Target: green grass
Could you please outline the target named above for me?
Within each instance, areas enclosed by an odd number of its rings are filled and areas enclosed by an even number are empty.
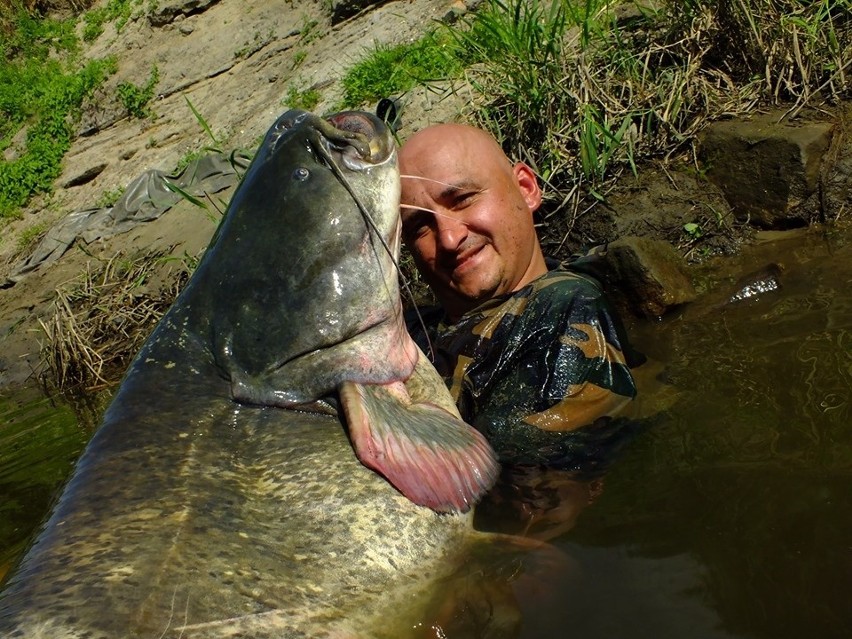
[[[119,33],[131,17],[134,7],[141,4],[141,0],[110,0],[106,5],[90,10],[83,14],[83,39],[87,42],[93,41],[104,32],[104,25],[110,22],[115,22],[116,29]]]
[[[319,103],[322,97],[319,91],[313,88],[299,89],[294,85],[291,84],[288,88],[287,93],[281,103],[288,108],[301,109],[307,111],[312,111]]]
[[[399,96],[420,85],[464,79],[475,91],[468,118],[494,132],[510,156],[530,163],[548,187],[545,211],[558,208],[570,219],[585,210],[587,197],[602,198],[615,177],[651,159],[666,159],[690,152],[698,132],[709,120],[744,113],[766,104],[786,104],[790,118],[806,106],[849,97],[852,57],[852,0],[730,0],[720,3],[707,0],[655,3],[656,9],[636,10],[629,20],[615,18],[613,0],[487,0],[453,27],[441,26],[413,43],[374,46],[344,74],[341,108],[371,106],[382,97]],[[0,215],[13,215],[33,194],[48,191],[73,134],[73,123],[85,98],[115,69],[115,62],[96,61],[81,69],[73,63],[80,49],[72,21],[35,19],[12,3],[0,11],[0,149],[15,159],[0,162]],[[141,0],[113,0],[84,15],[84,34],[91,39],[110,20],[120,29]],[[118,95],[129,114],[147,118],[158,80],[156,67],[145,84],[121,83]],[[288,105],[314,109],[321,96],[291,84],[284,99]],[[305,46],[323,34],[317,22],[303,18],[299,44]],[[293,57],[296,66],[304,60],[305,51]]]
[[[419,84],[458,76],[464,69],[462,62],[455,54],[449,38],[432,33],[412,43],[391,46],[379,45],[369,51],[365,57],[348,69],[342,80],[344,92],[341,108],[353,108],[373,102],[383,97],[404,93]]]
[[[732,0],[720,3],[707,0],[655,3],[656,10],[611,0],[557,0],[533,2],[526,0],[486,0],[477,11],[468,13],[461,22],[408,45],[376,46],[344,76],[345,107],[362,106],[380,97],[399,94],[436,79],[462,79],[473,88],[475,98],[466,116],[494,133],[510,156],[528,162],[547,185],[544,216],[559,210],[567,231],[591,200],[601,200],[614,180],[625,171],[635,172],[643,161],[691,155],[699,131],[711,120],[749,112],[760,105],[788,104],[790,117],[809,104],[850,97],[852,65],[852,0]],[[615,6],[633,10],[629,18],[616,18]]]
[[[31,225],[24,229],[19,235],[17,241],[17,248],[20,253],[24,253],[35,247],[44,235],[50,225],[43,222]]]
[[[159,81],[159,70],[155,64],[151,70],[149,77],[145,84],[141,85],[136,85],[129,82],[123,82],[118,85],[117,90],[119,100],[125,108],[128,114],[140,119],[153,116],[153,112],[148,106],[155,94],[155,90],[156,86]]]
[[[24,141],[20,148],[15,148],[10,160],[0,159],[0,217],[16,216],[33,195],[49,191],[53,181],[59,175],[61,161],[74,135],[74,123],[79,116],[81,105],[117,66],[114,60],[95,60],[81,66],[75,62],[80,45],[74,35],[73,22],[48,19],[35,19],[22,10],[8,10],[3,20],[8,37],[2,39],[2,57],[0,61],[0,150],[6,150],[16,138]]]

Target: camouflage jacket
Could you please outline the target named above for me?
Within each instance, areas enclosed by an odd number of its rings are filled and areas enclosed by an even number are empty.
[[[441,308],[421,309],[420,318],[410,312],[407,319],[412,336],[446,381],[464,419],[483,431],[503,461],[573,468],[579,450],[602,444],[601,437],[613,434],[612,420],[637,394],[629,365],[633,365],[622,327],[597,282],[589,277],[559,268],[550,271],[515,293],[492,299],[464,315],[457,323],[447,325]]]

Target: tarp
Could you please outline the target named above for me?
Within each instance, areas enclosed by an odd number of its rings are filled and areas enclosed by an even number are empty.
[[[81,210],[71,213],[59,221],[50,229],[31,254],[14,266],[6,281],[0,287],[7,288],[12,286],[41,265],[58,259],[79,239],[86,243],[106,239],[128,231],[141,224],[158,218],[181,200],[184,196],[168,188],[167,183],[174,185],[183,191],[197,197],[217,192],[236,185],[250,162],[251,156],[243,152],[237,152],[232,154],[212,153],[191,162],[184,170],[176,175],[153,169],[145,172],[127,186],[120,199],[111,207]]]

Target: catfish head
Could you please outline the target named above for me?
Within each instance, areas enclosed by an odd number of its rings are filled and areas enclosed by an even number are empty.
[[[344,112],[323,118],[295,109],[282,115],[271,127],[241,183],[199,269],[197,286],[216,288],[215,295],[205,295],[213,307],[199,310],[194,319],[209,331],[215,362],[231,382],[233,396],[237,401],[286,407],[311,403],[333,392],[342,380],[379,383],[408,378],[417,360],[416,349],[407,337],[403,324],[396,268],[399,246],[399,175],[392,133],[380,119],[366,112]]]

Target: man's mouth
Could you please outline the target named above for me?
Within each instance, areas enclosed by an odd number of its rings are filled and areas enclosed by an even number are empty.
[[[454,275],[463,273],[474,266],[485,244],[481,244],[464,250],[461,253],[457,254],[452,265],[452,272]]]

